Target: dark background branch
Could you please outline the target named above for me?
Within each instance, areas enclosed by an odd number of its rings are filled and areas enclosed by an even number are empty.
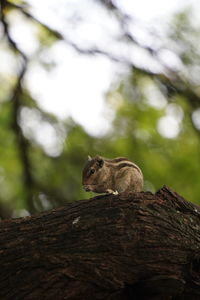
[[[11,49],[12,49],[17,57],[21,63],[19,73],[16,79],[16,83],[13,89],[11,98],[12,104],[12,116],[11,120],[12,124],[11,127],[15,134],[19,152],[19,156],[21,160],[22,164],[23,176],[24,186],[26,190],[26,199],[27,207],[30,213],[32,213],[35,211],[33,203],[33,193],[34,183],[33,178],[31,172],[31,165],[29,157],[29,144],[22,132],[19,122],[21,109],[22,107],[23,87],[22,85],[25,74],[27,70],[28,60],[26,56],[19,48],[16,43],[11,36],[10,31],[9,25],[6,19],[4,12],[8,3],[7,1],[1,1],[1,21],[3,25],[4,30],[4,34],[7,39]]]

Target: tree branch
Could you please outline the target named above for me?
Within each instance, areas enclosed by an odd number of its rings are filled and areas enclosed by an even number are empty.
[[[200,208],[188,202],[168,188],[164,187],[155,196],[149,192],[143,193],[135,193],[128,196],[99,196],[89,200],[78,201],[57,209],[31,217],[5,221],[1,222],[0,233],[0,264],[1,268],[0,281],[0,298],[5,299],[68,299],[125,299],[173,299],[199,299],[200,295],[200,259],[199,255],[200,239]]]

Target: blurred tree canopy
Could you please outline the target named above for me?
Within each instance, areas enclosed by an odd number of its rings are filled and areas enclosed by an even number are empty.
[[[142,26],[130,15],[124,12],[117,1],[106,0],[92,0],[97,10],[104,10],[118,27],[118,32],[113,38],[113,48],[94,40],[89,44],[53,28],[37,18],[28,2],[17,0],[1,0],[0,25],[1,44],[0,48],[1,62],[9,65],[9,71],[1,63],[0,76],[1,82],[0,101],[0,218],[18,216],[52,208],[65,203],[89,197],[81,188],[81,172],[88,154],[93,155],[99,154],[106,157],[125,156],[137,163],[143,171],[145,179],[145,190],[155,191],[165,183],[189,200],[199,203],[200,161],[200,69],[199,65],[200,55],[200,27],[193,21],[192,10],[184,11],[173,17],[163,36]],[[71,118],[63,121],[43,110],[26,85],[26,77],[35,61],[46,70],[54,68],[54,60],[44,61],[45,52],[55,44],[61,42],[81,55],[106,57],[118,65],[120,71],[106,95],[105,104],[112,115],[112,123],[110,129],[104,134],[100,136],[91,135]],[[23,26],[32,27],[36,46],[30,53],[26,53],[13,33],[16,20],[21,20]],[[51,130],[55,145],[49,145],[39,138],[40,131],[45,135],[45,129]],[[82,27],[81,11],[73,19],[69,17],[68,23],[78,20],[76,26]]]

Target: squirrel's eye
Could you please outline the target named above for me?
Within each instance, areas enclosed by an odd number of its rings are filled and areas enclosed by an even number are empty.
[[[91,175],[95,173],[95,169],[91,169],[89,173]]]

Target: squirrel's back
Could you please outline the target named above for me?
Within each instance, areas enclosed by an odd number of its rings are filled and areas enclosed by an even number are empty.
[[[105,160],[107,166],[110,166],[115,168],[119,170],[119,169],[127,167],[135,168],[136,169],[142,174],[142,172],[140,168],[134,163],[128,159],[124,157],[116,157],[118,158],[110,159],[104,159],[104,162]]]

